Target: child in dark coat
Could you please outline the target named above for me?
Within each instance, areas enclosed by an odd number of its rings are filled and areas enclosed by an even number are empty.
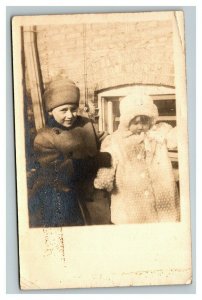
[[[80,186],[83,181],[92,178],[96,174],[99,139],[91,122],[88,118],[77,115],[80,96],[79,88],[71,80],[64,78],[60,78],[50,83],[43,96],[46,111],[48,114],[48,122],[46,127],[39,130],[34,141],[34,148],[39,167],[37,171],[37,178],[32,188],[29,204],[30,227],[46,227],[82,225],[86,224],[86,217],[85,204],[80,201],[78,195]]]

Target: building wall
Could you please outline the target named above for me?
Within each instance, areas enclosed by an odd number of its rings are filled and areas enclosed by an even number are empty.
[[[172,35],[172,25],[170,21],[146,21],[148,22],[125,23],[111,23],[83,24],[55,26],[37,26],[37,41],[41,71],[44,85],[57,75],[62,74],[66,75],[77,83],[81,91],[81,104],[85,102],[85,86],[87,91],[87,96],[90,104],[94,102],[94,98],[95,92],[108,88],[124,85],[137,84],[150,84],[174,86],[174,69],[173,58]]]
[[[97,92],[103,92],[107,89],[114,88],[113,93],[121,92],[118,87],[131,85],[130,89],[135,89],[135,85],[154,85],[160,86],[158,92],[162,93],[161,85],[170,86],[174,86],[174,72],[172,38],[172,25],[170,21],[150,21],[148,22],[126,23],[79,24],[75,25],[51,26],[39,26],[36,28],[37,36],[37,46],[39,58],[39,63],[44,86],[56,76],[62,74],[72,79],[79,86],[81,93],[81,110],[84,105],[85,95],[85,89],[87,89],[87,95],[91,116],[93,116],[94,108],[95,96]],[[33,141],[36,134],[36,129],[34,125],[35,120],[30,92],[30,85],[25,62],[25,78],[27,93],[26,121],[27,126],[26,143],[27,147],[26,151],[29,164],[27,164],[27,179],[32,178],[33,174],[35,170],[33,146]],[[103,219],[103,214],[101,208],[103,203],[107,204],[108,199],[105,199],[101,191],[97,191],[93,196],[94,202],[89,202],[89,208],[94,217],[93,224]]]

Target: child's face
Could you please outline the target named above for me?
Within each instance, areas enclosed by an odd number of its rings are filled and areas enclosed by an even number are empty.
[[[64,104],[66,105],[62,105],[53,109],[49,114],[53,116],[57,123],[58,123],[65,127],[70,128],[74,123],[77,117],[77,114],[78,106],[73,104]]]
[[[133,134],[137,134],[138,135],[142,133],[142,132],[146,132],[150,129],[151,125],[151,119],[149,117],[140,115],[141,116],[137,116],[133,119],[131,121],[129,125],[129,129]]]

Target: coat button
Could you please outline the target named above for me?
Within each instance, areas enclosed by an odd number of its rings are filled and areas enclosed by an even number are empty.
[[[56,128],[53,128],[55,134],[58,135],[60,134],[60,130]]]
[[[145,196],[148,196],[149,195],[149,191],[146,190],[144,193]]]

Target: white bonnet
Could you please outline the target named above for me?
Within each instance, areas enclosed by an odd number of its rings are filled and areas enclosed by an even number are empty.
[[[153,119],[153,124],[155,124],[158,117],[158,111],[157,107],[153,102],[152,98],[148,95],[144,94],[130,94],[122,99],[120,102],[120,125],[123,125],[128,126],[129,122],[134,118],[139,115],[144,115],[149,117]]]

